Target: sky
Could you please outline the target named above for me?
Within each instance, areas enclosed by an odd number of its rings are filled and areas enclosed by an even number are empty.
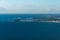
[[[60,13],[60,0],[0,0],[0,13],[51,13],[49,12],[54,13],[57,12],[55,13]]]

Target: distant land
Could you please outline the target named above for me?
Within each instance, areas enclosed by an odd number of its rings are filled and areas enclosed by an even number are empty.
[[[18,21],[27,22],[60,22],[60,16],[48,16],[46,17],[28,17],[26,18],[22,17],[18,17],[7,21],[14,22],[20,22]]]

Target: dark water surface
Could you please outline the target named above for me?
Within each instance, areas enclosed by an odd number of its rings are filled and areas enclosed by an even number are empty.
[[[54,16],[58,16],[56,15],[60,16],[60,14],[0,14],[0,40],[60,40],[60,23],[44,22],[7,22],[8,19],[13,19],[19,17],[25,17],[23,18],[30,17],[41,17]]]
[[[0,22],[0,40],[60,40],[60,23],[53,23],[49,22],[51,23],[47,22]]]

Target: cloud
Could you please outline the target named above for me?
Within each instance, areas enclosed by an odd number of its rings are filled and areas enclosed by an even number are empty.
[[[38,3],[29,2],[19,1],[13,1],[15,2],[5,0],[1,0],[0,3],[0,13],[5,13],[3,12],[8,13],[34,13],[47,12],[60,12],[60,7],[59,7],[55,5],[42,4],[42,5]]]

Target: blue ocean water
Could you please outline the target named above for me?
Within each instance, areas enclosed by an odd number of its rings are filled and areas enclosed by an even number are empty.
[[[60,23],[56,23],[48,22],[4,22],[8,19],[12,19],[18,17],[42,17],[50,15],[57,16],[54,14],[19,14],[21,15],[17,14],[1,14],[0,17],[0,40],[60,40]],[[2,20],[3,20],[3,21],[2,22]]]

